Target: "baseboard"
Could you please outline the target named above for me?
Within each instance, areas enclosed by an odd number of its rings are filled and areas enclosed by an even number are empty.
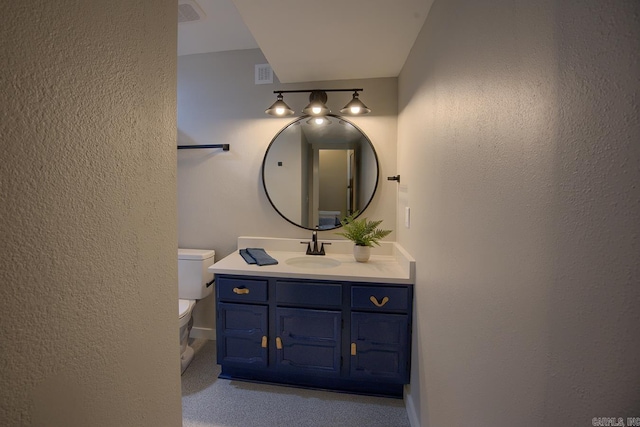
[[[192,327],[189,336],[196,339],[202,339],[202,338],[215,341],[216,339],[216,333],[215,329],[209,328],[196,327]]]
[[[406,411],[409,421],[411,427],[421,427],[412,399],[408,396],[405,388],[404,398]]]

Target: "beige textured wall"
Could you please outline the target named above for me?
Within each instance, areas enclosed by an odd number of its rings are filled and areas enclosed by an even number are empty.
[[[175,146],[176,16],[175,2],[166,0],[91,2],[57,1],[0,2],[0,136],[2,143],[0,170],[0,284],[1,349],[0,426],[181,426],[178,320],[176,316],[177,277],[176,162]]]
[[[639,309],[640,144],[639,99],[640,5],[637,1],[502,1],[436,0],[399,78],[398,171],[402,176],[398,208],[412,207],[411,230],[398,227],[398,240],[417,260],[416,310],[412,380],[406,403],[413,423],[425,427],[488,426],[591,426],[593,417],[637,417],[640,397]]]
[[[261,179],[261,167],[265,152],[272,138],[294,118],[274,118],[263,113],[275,100],[274,89],[364,88],[360,98],[374,112],[365,116],[348,118],[370,137],[380,160],[380,184],[373,201],[366,211],[367,216],[382,219],[389,229],[395,224],[395,205],[397,185],[386,180],[387,176],[396,174],[397,104],[397,78],[302,83],[282,85],[274,77],[274,84],[254,85],[254,65],[267,62],[259,49],[246,50],[182,56],[178,58],[178,140],[180,144],[230,143],[230,151],[214,150],[179,150],[178,155],[178,231],[180,247],[214,249],[218,260],[236,249],[237,237],[241,235],[300,238],[309,239],[311,232],[288,223],[273,209],[264,192]],[[214,298],[210,297],[198,303],[194,312],[194,329],[191,334],[212,338],[215,325]],[[335,113],[352,98],[349,92],[328,93],[330,107]],[[291,108],[298,111],[308,104],[308,94],[290,94],[284,98]],[[320,231],[319,239],[332,239],[341,238],[330,231]],[[393,234],[387,239],[395,240]]]

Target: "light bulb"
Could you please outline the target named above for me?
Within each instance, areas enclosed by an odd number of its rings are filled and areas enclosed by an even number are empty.
[[[358,106],[352,106],[350,110],[352,114],[359,114],[360,112],[360,107]]]
[[[312,107],[312,112],[315,114],[320,114],[322,110],[321,107],[317,106],[313,106],[315,107]]]
[[[286,110],[282,107],[277,107],[276,110],[276,114],[279,115],[283,115],[285,111]]]

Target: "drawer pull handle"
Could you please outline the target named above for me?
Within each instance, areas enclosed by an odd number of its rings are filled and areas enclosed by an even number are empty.
[[[250,290],[246,288],[241,288],[236,287],[232,289],[235,294],[241,295],[244,294],[249,294]]]
[[[262,338],[261,347],[263,348],[267,348],[267,343],[268,341],[267,336],[263,336]]]
[[[283,347],[281,338],[280,337],[276,337],[276,347],[278,350],[282,350]]]
[[[370,300],[374,305],[378,307],[382,307],[389,301],[389,297],[386,296],[379,302],[376,297],[372,295],[370,298]]]
[[[355,356],[357,352],[357,348],[356,343],[351,343],[351,356]]]

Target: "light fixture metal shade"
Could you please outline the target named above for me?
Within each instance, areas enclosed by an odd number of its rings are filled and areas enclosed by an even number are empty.
[[[277,101],[272,104],[269,108],[265,110],[265,113],[272,116],[289,116],[295,113],[283,100],[282,94],[277,95]]]
[[[370,113],[371,111],[359,98],[358,92],[355,92],[352,99],[344,108],[340,110],[341,113],[346,114],[361,115]]]
[[[330,113],[330,111],[326,104],[328,98],[326,92],[319,90],[315,90],[310,92],[309,99],[310,103],[303,109],[303,113],[312,116],[324,116]]]

